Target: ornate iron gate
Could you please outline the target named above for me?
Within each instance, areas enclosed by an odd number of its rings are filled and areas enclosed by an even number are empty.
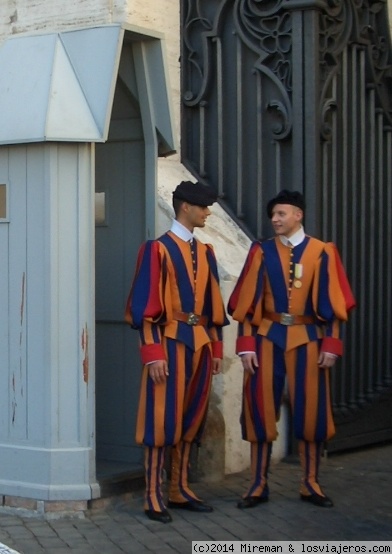
[[[328,446],[331,451],[392,438],[392,362],[391,341],[392,307],[392,92],[392,56],[386,2],[377,0],[182,0],[182,75],[183,123],[182,146],[183,162],[198,178],[217,190],[224,206],[251,236],[259,238],[271,234],[265,214],[265,200],[282,188],[303,190],[307,201],[306,230],[325,240],[333,240],[340,247],[358,303],[347,328],[346,355],[334,374],[334,410],[340,431]]]

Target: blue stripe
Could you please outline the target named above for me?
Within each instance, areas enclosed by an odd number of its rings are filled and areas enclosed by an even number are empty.
[[[286,368],[285,364],[284,353],[281,348],[280,348],[274,344],[273,347],[273,383],[274,401],[276,417],[278,415],[282,399],[283,391],[285,382],[286,374]]]
[[[285,280],[280,257],[276,245],[275,240],[269,240],[262,243],[265,256],[264,257],[264,261],[270,284],[275,304],[275,312],[288,312],[287,286]]]
[[[328,262],[328,256],[324,251],[321,256],[320,278],[319,282],[318,301],[318,307],[317,305],[318,314],[324,319],[329,322],[334,318],[334,312],[330,301],[329,294],[329,285]]]
[[[167,376],[165,406],[165,420],[164,424],[165,444],[169,445],[174,444],[174,440],[176,427],[176,416],[177,394],[178,369],[177,362],[177,356],[176,341],[169,338],[167,338],[167,352],[169,376]],[[181,417],[179,413],[178,417]]]
[[[214,280],[219,287],[219,276],[217,266],[216,259],[213,253],[207,244],[206,253],[206,257],[210,273],[204,297],[205,295],[203,310],[202,314],[208,316],[209,326],[214,326],[213,319],[213,307],[214,309],[212,298],[212,281]],[[219,340],[222,340],[223,332],[222,327],[229,324],[229,320],[226,316],[226,313],[224,313],[224,321],[222,326],[217,327],[218,335]],[[224,308],[222,304],[222,309],[224,312]]]
[[[298,245],[294,247],[293,248],[293,259],[294,263],[300,263],[300,260],[309,242],[310,238],[309,236],[305,236],[304,240]]]
[[[305,415],[305,384],[307,361],[307,347],[304,345],[297,348],[297,358],[295,376],[296,374],[295,385],[295,394],[293,414],[295,436],[299,439],[303,439]]]
[[[309,340],[309,342],[318,340],[317,330],[317,326],[315,325],[306,325],[306,329]]]
[[[262,471],[262,464],[263,460],[262,456],[263,452],[263,443],[257,443],[256,467],[255,472],[255,479],[251,488],[249,492],[248,491],[248,496],[253,496],[254,493],[261,484],[262,478],[263,478]],[[253,450],[252,453],[254,452]]]
[[[194,334],[193,327],[183,322],[178,322],[176,339],[185,344],[194,351],[195,349]]]
[[[212,274],[216,281],[219,282],[219,276],[216,261],[216,259],[214,255],[211,251],[209,247],[207,245],[206,255],[209,267]]]
[[[155,385],[152,379],[148,377],[147,379],[146,396],[145,422],[145,426],[144,433],[145,431],[144,440],[145,445],[155,446],[154,423],[154,389]]]
[[[303,242],[293,248],[293,264],[301,264],[301,259],[311,237],[306,236]],[[310,286],[308,296],[305,302],[304,315],[314,315],[312,296],[312,291],[313,287]],[[317,333],[315,337],[317,339]]]
[[[264,273],[265,269],[265,265],[264,261],[263,261],[258,272],[257,277],[256,286],[256,290],[254,302],[255,306],[259,301],[263,293]]]
[[[317,442],[324,441],[327,435],[327,399],[326,376],[326,372],[320,369],[319,373],[318,402],[318,406],[317,423],[314,440]]]
[[[250,408],[253,419],[254,424],[254,428],[258,441],[266,442],[266,433],[264,425],[260,414],[257,408],[257,402],[258,396],[261,392],[262,389],[259,390],[258,386],[258,382],[262,379],[261,374],[261,366],[254,368],[255,370],[254,374],[249,376],[247,386],[250,387],[251,397],[251,404]],[[261,359],[260,350],[262,346],[263,337],[261,335],[257,335],[256,340],[256,352],[259,360]]]
[[[186,412],[183,419],[183,436],[187,432],[190,427],[195,416],[199,411],[199,402],[204,390],[206,382],[209,378],[209,374],[207,370],[209,359],[208,359],[210,350],[205,345],[199,359],[199,367],[195,370],[194,378],[197,386],[194,390],[194,395],[189,400]],[[192,377],[192,357],[193,353],[186,347],[186,389],[188,390],[190,378]],[[204,422],[203,420],[197,433],[198,438],[200,438],[204,426]]]
[[[284,351],[286,349],[287,339],[287,326],[284,326],[278,323],[273,322],[270,327],[266,335],[266,339],[267,338],[281,349]]]
[[[148,302],[150,292],[151,272],[151,252],[153,241],[151,240],[145,243],[145,248],[138,272],[133,284],[132,291],[132,297],[130,300],[131,315],[134,329],[142,326],[145,308]]]
[[[154,323],[151,327],[154,343],[160,343],[160,330],[159,325],[155,324]]]
[[[212,299],[211,274],[209,279],[208,279],[206,288],[204,292],[204,300],[202,314],[207,316],[209,324],[210,327],[214,325],[213,320],[213,306]]]
[[[179,296],[182,303],[182,311],[186,312],[190,312],[194,310],[194,294],[191,282],[190,282],[186,264],[180,249],[175,241],[167,233],[158,239],[167,249],[176,273],[176,279],[179,290]]]
[[[160,326],[157,324],[151,324],[151,330],[153,341],[156,345],[160,343]],[[141,344],[146,344],[145,334],[143,328],[144,327],[140,327],[139,332]]]

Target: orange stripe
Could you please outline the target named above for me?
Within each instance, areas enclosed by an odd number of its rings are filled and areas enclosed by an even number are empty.
[[[164,454],[165,452],[163,448],[147,447],[145,449],[145,470],[146,486],[144,508],[160,511],[164,508],[161,486],[162,486],[162,473],[164,462]]]
[[[147,463],[147,470],[149,475],[148,492],[149,500],[152,502],[153,508],[156,512],[159,508],[157,497],[157,485],[159,482],[159,480],[157,484],[157,453],[155,448],[148,448],[147,451],[147,456],[148,460]],[[153,454],[150,456],[150,452]]]
[[[270,459],[270,444],[265,442],[263,443],[251,442],[251,473],[252,481],[247,491],[243,496],[244,498],[248,496],[260,496],[262,495],[267,484],[267,476]]]
[[[324,496],[318,481],[318,475],[320,459],[320,445],[314,442],[300,441],[298,445],[301,465],[303,472],[302,482],[300,490],[301,494],[309,495],[314,493]]]
[[[285,360],[286,370],[287,384],[290,402],[292,409],[295,404],[295,372],[297,352],[295,349],[285,352]]]
[[[171,479],[169,493],[169,497],[170,501],[179,502],[185,502],[191,500],[199,500],[189,487],[188,483],[189,461],[191,447],[191,443],[180,441],[172,450],[172,466]]]
[[[186,371],[185,364],[185,352],[186,346],[182,343],[176,343],[177,369],[176,394],[176,427],[174,437],[174,445],[180,441],[182,433],[182,422],[184,410],[185,392],[185,387],[186,385],[185,380],[186,376],[185,375]]]
[[[244,439],[249,441],[253,443],[258,441],[255,431],[253,420],[250,408],[248,400],[247,402],[246,391],[250,385],[250,375],[248,372],[244,372],[243,384],[244,390],[244,397],[243,406],[242,410],[243,414],[245,433]]]
[[[244,266],[246,274],[240,279],[234,290],[234,293],[236,301],[232,315],[235,320],[240,321],[244,321],[246,314],[252,312],[253,308],[252,304],[254,299],[258,277],[259,269],[263,259],[263,253],[261,247],[255,246],[250,249],[246,262]]]
[[[143,326],[144,344],[154,344],[154,340],[152,332],[152,326],[150,322],[146,320],[143,320]],[[159,333],[159,328],[156,327],[156,329]]]
[[[164,427],[165,417],[166,400],[167,380],[163,383],[155,384],[154,387],[154,428],[155,446],[161,446],[165,445],[165,431]]]
[[[306,348],[307,352],[306,380],[305,385],[305,402],[306,402],[304,415],[305,419],[304,424],[304,437],[308,440],[314,440],[316,428],[316,423],[318,411],[318,399],[319,381],[320,369],[318,366],[318,343],[314,341],[307,344]]]
[[[326,440],[328,440],[334,436],[335,432],[335,426],[334,421],[330,399],[331,398],[330,387],[330,382],[329,369],[325,369],[326,373],[326,392],[328,401],[327,402],[327,433]]]
[[[317,362],[319,354],[318,344],[315,340],[306,345],[307,353],[307,359],[305,389],[304,425],[303,434],[304,438],[309,441],[314,441],[316,432],[318,415],[319,399],[318,394],[321,371],[326,380],[326,398],[325,398],[327,413],[327,433],[326,440],[334,435],[335,429],[330,399],[330,393],[329,370],[319,368]],[[297,350],[292,350],[289,352],[285,353],[287,381],[291,407],[295,405],[296,368],[297,358]]]
[[[199,399],[199,405],[191,426],[185,434],[184,433],[183,439],[188,442],[192,442],[195,438],[205,418],[208,407],[209,395],[212,379],[212,374],[210,368],[210,379],[205,382],[203,391]],[[205,355],[205,351],[204,348],[195,352],[192,359],[192,375],[188,385],[188,391],[186,395],[184,411],[187,411],[189,400],[189,391],[191,391],[194,380],[199,378],[200,372],[200,365],[202,362],[201,357]],[[211,350],[211,345],[209,344],[205,346]],[[206,367],[203,371],[207,371]]]
[[[263,338],[261,345],[261,352],[259,355],[259,360],[261,357],[261,367],[258,369],[261,370],[263,394],[263,413],[266,436],[266,441],[270,442],[276,439],[277,435],[276,416],[273,389],[273,343],[267,339]]]
[[[145,426],[146,397],[146,382],[148,378],[148,370],[147,366],[144,366],[143,369],[141,380],[138,410],[137,414],[136,431],[136,440],[135,438],[137,444],[143,444],[144,440]]]

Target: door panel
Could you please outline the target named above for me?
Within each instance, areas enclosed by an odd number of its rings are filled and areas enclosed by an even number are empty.
[[[114,140],[96,147],[96,192],[104,193],[105,221],[96,227],[96,407],[98,472],[100,461],[118,462],[119,466],[125,463],[127,468],[142,467],[142,450],[134,444],[136,410],[139,392],[140,364],[137,333],[124,323],[124,309],[139,246],[144,238],[144,217],[145,209],[144,186],[144,141],[133,136],[128,141],[123,138],[125,124],[122,120],[121,140]],[[129,120],[130,135],[134,134],[135,127],[141,129],[140,122]]]

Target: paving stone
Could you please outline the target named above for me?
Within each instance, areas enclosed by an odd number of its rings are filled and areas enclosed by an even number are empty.
[[[273,540],[302,541],[312,540],[359,541],[365,540],[392,541],[392,443],[333,456],[323,460],[321,473],[323,486],[335,503],[335,508],[322,509],[300,501],[299,495],[300,469],[298,464],[282,462],[273,466],[269,481],[271,494],[270,502],[249,510],[239,510],[236,505],[240,497],[249,485],[249,471],[228,476],[219,483],[197,483],[197,490],[204,499],[215,508],[213,514],[198,514],[176,510],[172,512],[173,522],[165,525],[151,521],[143,514],[143,501],[138,497],[113,504],[107,503],[86,513],[83,519],[66,518],[51,520],[29,518],[18,514],[0,513],[0,541],[22,554],[125,554],[158,552],[164,554],[190,552],[192,540],[252,540],[269,541]]]

